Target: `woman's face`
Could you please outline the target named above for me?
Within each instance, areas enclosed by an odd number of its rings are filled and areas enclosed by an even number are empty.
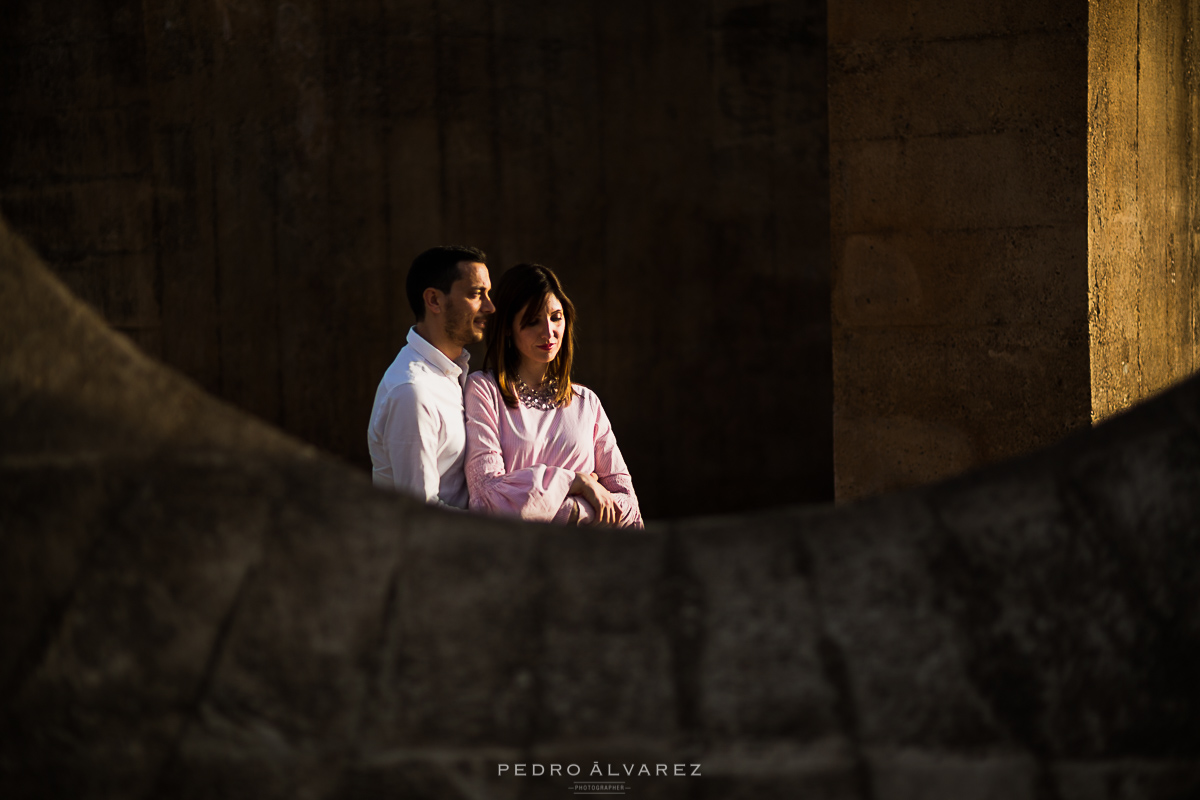
[[[532,322],[523,324],[529,304],[521,308],[515,315],[512,334],[514,343],[521,357],[523,364],[540,365],[549,364],[559,353],[566,327],[565,316],[561,303],[553,293],[545,296],[540,309],[534,316]]]

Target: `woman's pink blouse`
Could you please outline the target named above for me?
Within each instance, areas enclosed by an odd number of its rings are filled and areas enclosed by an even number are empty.
[[[595,393],[576,383],[574,397],[568,406],[547,411],[506,405],[495,380],[489,373],[477,372],[469,376],[465,390],[466,446],[465,472],[472,510],[515,516],[528,520],[567,522],[577,507],[581,524],[596,516],[585,499],[568,494],[576,473],[597,473],[600,483],[612,494],[620,511],[619,527],[644,527],[627,467],[619,450],[608,419]]]

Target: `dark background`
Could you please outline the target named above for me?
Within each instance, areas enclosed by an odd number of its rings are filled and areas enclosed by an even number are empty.
[[[528,2],[504,0],[183,2],[115,0],[81,5],[60,1],[5,7],[0,34],[0,208],[73,290],[146,350],[234,404],[366,469],[365,431],[374,390],[413,321],[403,296],[403,276],[414,254],[437,243],[468,243],[488,251],[493,277],[517,261],[536,260],[557,270],[579,309],[577,379],[595,389],[606,404],[648,517],[674,516],[833,499],[829,182],[825,10],[821,2]]]

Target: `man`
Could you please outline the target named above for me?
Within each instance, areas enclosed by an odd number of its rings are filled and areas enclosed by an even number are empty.
[[[413,262],[406,280],[406,294],[418,322],[408,333],[407,342],[379,383],[368,429],[368,444],[373,466],[373,484],[413,494],[430,503],[462,509],[467,507],[468,495],[463,469],[465,430],[463,411],[463,387],[467,378],[469,354],[463,348],[482,339],[487,319],[495,310],[489,296],[491,285],[484,253],[471,247],[437,247],[420,254]]]

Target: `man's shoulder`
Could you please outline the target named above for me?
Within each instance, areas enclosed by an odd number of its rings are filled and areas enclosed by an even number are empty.
[[[441,372],[434,369],[421,355],[417,353],[409,346],[405,346],[400,352],[384,374],[383,382],[389,392],[402,385],[418,385],[433,379],[444,377]]]
[[[387,395],[394,400],[405,400],[417,406],[423,406],[441,408],[457,399],[461,403],[461,396],[455,393],[452,387],[447,387],[444,376],[416,366],[388,388]]]

